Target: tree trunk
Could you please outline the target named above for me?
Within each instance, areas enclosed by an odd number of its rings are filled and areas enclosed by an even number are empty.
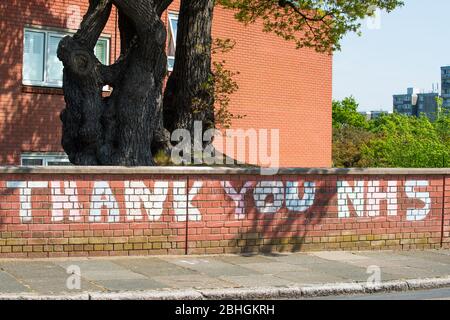
[[[214,0],[182,0],[179,17],[176,52],[174,69],[169,78],[164,97],[164,125],[171,132],[176,129],[189,129],[193,137],[194,121],[202,121],[204,131],[214,126],[214,103],[213,92],[210,87],[212,78],[211,65],[212,23]]]
[[[156,144],[159,148],[167,137],[162,130],[162,86],[166,71],[167,58],[165,52],[166,30],[160,17],[171,1],[163,0],[90,0],[90,6],[78,32],[72,37],[67,37],[62,40],[58,49],[58,56],[64,65],[64,88],[66,108],[61,115],[63,126],[63,135],[62,144],[72,163],[78,165],[108,165],[141,166],[153,165],[152,148]],[[112,5],[118,7],[120,19],[119,27],[122,41],[120,58],[111,66],[103,66],[94,55],[95,45],[109,17]],[[113,91],[110,97],[102,98],[102,88],[106,85],[112,86]]]
[[[180,128],[193,131],[194,121],[199,120],[203,123],[204,130],[214,126],[214,103],[213,92],[204,85],[211,80],[211,29],[214,0],[182,0],[179,18],[175,69],[169,78],[164,99],[162,92],[164,79],[167,73],[166,40],[166,28],[161,20],[161,15],[174,0],[90,0],[89,8],[77,33],[72,37],[63,38],[58,49],[58,56],[64,66],[63,85],[66,107],[62,113],[63,131],[62,145],[74,165],[101,165],[146,166],[154,165],[153,156],[158,150],[170,150],[170,132]],[[95,45],[109,18],[113,4],[118,10],[121,41],[121,57],[111,66],[102,65],[94,55]],[[102,87],[109,85],[113,90],[109,97],[103,97]],[[195,110],[195,101],[203,106],[201,110]]]

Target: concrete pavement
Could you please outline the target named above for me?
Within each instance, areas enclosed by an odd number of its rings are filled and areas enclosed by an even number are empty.
[[[241,256],[191,256],[157,257],[83,258],[40,260],[0,260],[0,298],[37,298],[116,299],[126,298],[143,299],[194,299],[217,298],[294,298],[340,294],[393,291],[402,291],[416,289],[450,287],[450,250],[435,251],[389,252],[326,252]]]

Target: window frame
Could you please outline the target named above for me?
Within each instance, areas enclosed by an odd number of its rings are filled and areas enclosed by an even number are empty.
[[[51,29],[27,26],[23,30],[22,64],[22,85],[29,86],[41,87],[54,88],[62,88],[63,80],[59,82],[50,82],[48,77],[49,73],[48,71],[49,67],[49,40],[51,36],[58,37],[73,36],[75,32],[62,29]],[[27,32],[31,32],[44,34],[43,70],[43,81],[39,81],[29,80],[25,79],[24,75],[25,67],[25,60],[24,58],[25,54],[26,36],[25,36]],[[106,41],[106,65],[110,65],[111,53],[111,36],[102,35],[98,40]]]
[[[50,153],[52,152],[46,153],[33,152],[29,153],[23,153],[21,154],[21,158],[20,160],[21,166],[27,166],[23,164],[25,160],[42,160],[42,165],[37,165],[35,166],[44,167],[49,167],[48,163],[53,162],[57,162],[61,163],[61,167],[63,163],[65,163],[67,167],[72,165],[69,160],[67,154],[63,153]]]
[[[167,37],[172,39],[174,48],[176,52],[176,42],[177,40],[175,36],[174,38],[174,32],[172,22],[175,19],[178,25],[179,15],[179,13],[173,12],[168,12],[168,32],[170,32],[171,37]],[[168,61],[167,63],[168,71],[171,72],[173,71],[173,67],[170,67],[170,65],[169,60],[173,60],[174,63],[175,59],[175,55],[172,56],[170,55],[167,56]],[[170,45],[168,42],[168,49]]]

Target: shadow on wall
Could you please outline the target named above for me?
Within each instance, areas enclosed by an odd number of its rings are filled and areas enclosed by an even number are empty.
[[[244,254],[259,253],[296,252],[304,250],[304,246],[309,246],[308,250],[313,250],[313,244],[307,241],[311,233],[320,232],[322,221],[327,214],[327,208],[336,202],[336,186],[327,184],[327,181],[320,181],[316,186],[314,204],[307,210],[300,212],[293,212],[288,209],[285,201],[278,211],[274,214],[260,213],[256,207],[255,201],[253,196],[247,196],[246,208],[250,208],[246,214],[246,223],[236,238],[240,253]],[[315,181],[314,177],[308,177],[304,180],[299,180],[298,196],[301,200],[305,195],[305,188],[303,182]],[[286,188],[286,181],[291,181],[290,177],[279,179],[278,177],[273,180],[280,179]],[[272,195],[266,198],[266,203],[273,203],[274,199]]]
[[[22,70],[24,34],[24,28],[32,26],[41,27],[55,27],[60,28],[64,26],[65,20],[61,15],[57,16],[53,14],[51,9],[52,1],[42,0],[9,0],[0,2],[0,13],[2,17],[0,21],[0,46],[2,51],[0,57],[0,164],[19,164],[21,152],[26,151],[57,151],[61,150],[60,144],[61,130],[59,115],[64,105],[64,101],[60,91],[46,89],[34,87],[26,87],[22,85]]]
[[[230,246],[236,246],[238,253],[245,254],[259,253],[296,252],[304,250],[312,251],[324,248],[324,244],[315,242],[325,233],[324,226],[328,224],[323,220],[334,216],[333,208],[337,208],[337,192],[336,179],[329,179],[322,175],[320,169],[305,169],[304,175],[283,175],[270,177],[264,176],[250,176],[246,179],[241,177],[238,181],[233,182],[233,187],[239,192],[247,182],[245,180],[252,181],[252,187],[247,189],[245,193],[245,202],[244,217],[240,225],[238,235],[233,238]],[[263,194],[260,199],[256,188],[258,183],[269,181],[272,185],[279,185],[274,187],[277,191],[282,185],[284,196],[275,200],[276,195],[266,191],[273,187],[259,185]],[[263,212],[257,205],[258,200],[263,201],[258,204],[263,206],[267,205],[274,212]],[[349,169],[340,169],[335,172],[339,175],[348,173]],[[327,249],[335,249],[332,244],[327,244]],[[229,212],[227,220],[232,219],[231,215],[235,212]],[[314,191],[311,193],[311,183],[314,183]],[[277,200],[282,202],[275,205]],[[314,194],[313,199],[309,198]]]

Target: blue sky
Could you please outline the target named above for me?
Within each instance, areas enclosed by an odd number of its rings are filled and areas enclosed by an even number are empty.
[[[380,20],[379,29],[368,28],[367,22],[363,22],[363,35],[360,37],[354,34],[347,35],[342,43],[342,50],[335,53],[334,60],[333,85],[333,99],[340,99],[352,95],[359,101],[361,110],[392,110],[392,94],[406,92],[407,87],[414,87],[427,91],[431,91],[433,83],[440,83],[440,67],[444,65],[450,65],[450,0],[405,0],[405,6],[390,14],[382,13]]]

